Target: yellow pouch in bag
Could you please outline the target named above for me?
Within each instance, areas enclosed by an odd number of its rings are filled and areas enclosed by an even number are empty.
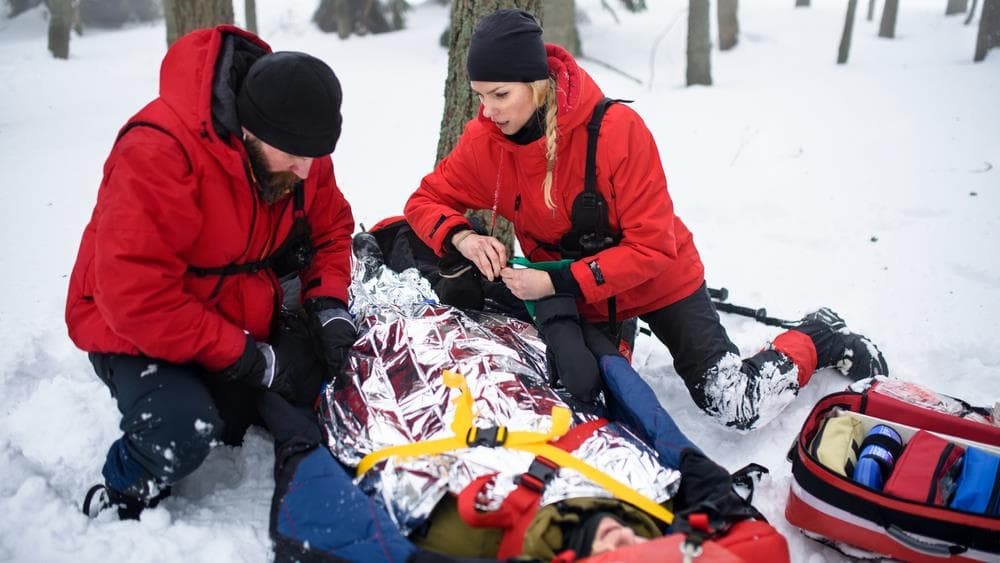
[[[810,445],[810,451],[822,465],[843,476],[848,477],[852,475],[864,433],[863,425],[861,420],[848,416],[834,416],[826,419]]]

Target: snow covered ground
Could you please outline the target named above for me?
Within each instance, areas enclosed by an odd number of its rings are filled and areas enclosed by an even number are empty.
[[[641,80],[640,84],[597,63],[582,62],[610,96],[632,99],[657,137],[677,210],[694,232],[712,285],[728,287],[735,303],[768,307],[770,314],[791,318],[826,304],[880,344],[894,374],[985,405],[1000,401],[1000,111],[1000,49],[979,64],[972,63],[976,25],[962,26],[964,16],[945,18],[943,0],[909,0],[901,5],[896,40],[877,39],[877,25],[859,11],[849,65],[834,65],[846,2],[815,0],[812,7],[795,9],[791,0],[758,0],[740,3],[741,42],[733,52],[713,52],[714,87],[684,88],[686,0],[655,0],[645,14],[617,13],[620,24],[595,0],[577,0],[588,17],[579,24],[585,52]],[[97,481],[107,446],[117,436],[118,415],[111,397],[65,334],[63,307],[68,275],[94,201],[104,158],[122,122],[155,95],[165,33],[161,23],[73,36],[69,61],[54,61],[47,52],[44,10],[34,10],[14,19],[0,19],[0,167],[7,176],[0,197],[0,437],[0,561],[268,561],[267,513],[272,484],[270,439],[253,430],[243,448],[217,448],[202,468],[176,488],[174,496],[139,522],[89,521],[77,509],[87,487]],[[344,41],[321,33],[309,22],[316,0],[257,0],[261,34],[277,50],[303,50],[325,59],[339,75],[345,90],[343,135],[335,155],[338,178],[360,221],[367,225],[400,211],[407,196],[434,161],[448,54],[436,44],[449,12],[433,2],[416,7],[403,32]],[[757,506],[789,537],[794,562],[843,561],[844,557],[803,537],[784,522],[782,513],[790,477],[784,454],[813,402],[847,383],[834,372],[820,372],[790,408],[769,426],[747,435],[720,428],[694,407],[661,345],[647,337],[638,344],[637,364],[682,428],[706,451],[732,470],[754,460],[772,469],[757,495]],[[723,315],[730,334],[746,355],[755,351],[777,331],[740,317]]]

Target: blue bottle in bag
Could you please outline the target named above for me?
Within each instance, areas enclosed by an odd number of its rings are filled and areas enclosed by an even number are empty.
[[[898,432],[887,425],[880,424],[873,427],[866,435],[861,445],[861,450],[852,475],[853,480],[872,489],[881,490],[892,470],[895,462],[902,450],[902,440]]]

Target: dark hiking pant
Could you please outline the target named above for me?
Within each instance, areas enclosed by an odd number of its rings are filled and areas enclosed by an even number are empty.
[[[91,353],[90,359],[98,376],[108,386],[122,416],[120,427],[124,435],[110,446],[103,474],[111,488],[143,499],[160,485],[173,483],[188,475],[201,465],[213,443],[220,441],[233,445],[239,444],[249,425],[260,421],[255,405],[255,396],[261,392],[241,384],[222,382],[215,374],[206,374],[197,366],[190,364],[180,365],[140,356]]]
[[[781,411],[797,395],[799,388],[798,368],[786,354],[769,346],[749,358],[740,360],[738,347],[732,343],[708,294],[705,283],[693,294],[673,304],[641,316],[656,337],[665,344],[672,356],[675,369],[684,381],[694,401],[700,408],[726,425],[742,429],[749,429],[762,426]]]

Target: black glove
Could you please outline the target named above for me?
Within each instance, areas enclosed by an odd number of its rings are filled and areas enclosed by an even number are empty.
[[[221,373],[222,377],[230,381],[240,382],[261,389],[270,389],[294,404],[311,405],[316,398],[324,381],[324,371],[317,361],[309,335],[304,323],[282,319],[272,344],[257,342],[248,333],[244,351],[240,358]]]
[[[574,296],[566,294],[556,294],[537,301],[535,305],[535,319],[547,348],[546,352],[549,362],[552,379],[558,378],[569,392],[576,398],[585,402],[593,402],[602,385],[598,363],[585,342]]]
[[[483,310],[485,302],[485,298],[482,277],[475,264],[456,251],[443,255],[438,264],[440,277],[432,286],[442,303],[466,310]]]
[[[325,297],[310,299],[306,304],[306,308],[309,313],[312,332],[315,336],[320,357],[331,377],[335,380],[340,374],[350,351],[357,339],[357,332],[352,318],[343,303],[336,299]]]
[[[696,512],[704,513],[708,516],[712,530],[721,530],[738,521],[754,518],[766,520],[751,504],[733,490],[733,479],[728,471],[710,459],[699,450],[692,448],[685,448],[681,453],[679,469],[682,475],[679,491],[674,504],[678,518],[675,522],[683,530],[687,515]]]

